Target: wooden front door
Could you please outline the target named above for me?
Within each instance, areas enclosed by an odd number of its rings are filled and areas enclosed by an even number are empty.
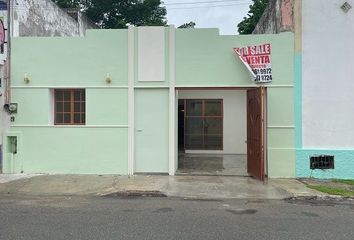
[[[265,180],[264,155],[264,100],[266,91],[264,87],[257,87],[259,88],[248,89],[247,92],[247,170],[249,175],[263,181]]]

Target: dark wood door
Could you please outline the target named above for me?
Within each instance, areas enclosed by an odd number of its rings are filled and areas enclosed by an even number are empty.
[[[247,170],[249,175],[264,182],[265,177],[264,160],[264,107],[265,87],[260,87],[247,90]]]

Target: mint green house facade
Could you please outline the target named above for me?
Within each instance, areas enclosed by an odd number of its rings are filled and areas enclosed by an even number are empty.
[[[51,38],[15,38],[12,43],[11,76],[11,102],[19,104],[17,113],[11,114],[13,118],[9,130],[4,133],[3,144],[3,173],[67,173],[90,174],[114,174],[131,175],[139,173],[163,173],[174,175],[178,167],[178,101],[182,98],[188,98],[188,94],[195,94],[195,98],[202,98],[204,93],[212,95],[219,91],[217,99],[224,99],[223,150],[217,153],[244,153],[244,148],[237,148],[245,139],[237,140],[239,135],[246,134],[246,125],[240,126],[242,133],[226,137],[234,119],[227,115],[233,105],[228,105],[225,95],[233,93],[246,96],[246,90],[264,86],[266,90],[263,141],[264,145],[265,175],[271,178],[284,177],[295,177],[294,57],[294,37],[292,33],[286,33],[274,35],[220,36],[217,29],[176,29],[172,27],[133,27],[126,30],[89,30],[85,37]],[[270,43],[272,47],[271,57],[273,78],[271,83],[257,84],[252,81],[246,68],[234,53],[233,48],[259,44]],[[60,90],[72,90],[70,111],[62,110],[62,119],[58,118],[58,102]],[[80,90],[82,101],[78,113],[73,110],[80,101],[76,99],[76,93]],[[77,120],[79,124],[61,124],[69,114],[73,123]],[[247,117],[245,112],[238,122],[236,112],[234,126]],[[243,96],[244,106],[247,100]],[[66,103],[63,99],[64,109]]]

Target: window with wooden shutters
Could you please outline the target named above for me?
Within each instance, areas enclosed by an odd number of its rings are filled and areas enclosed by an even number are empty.
[[[54,89],[55,98],[54,107],[55,112],[54,121],[55,125],[85,125],[85,89]]]

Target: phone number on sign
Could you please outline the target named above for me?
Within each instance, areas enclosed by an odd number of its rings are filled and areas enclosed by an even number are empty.
[[[270,68],[267,68],[263,69],[255,69],[251,70],[257,75],[258,74],[272,74],[272,69]]]
[[[270,75],[257,75],[256,77],[256,81],[272,81],[272,76]]]

